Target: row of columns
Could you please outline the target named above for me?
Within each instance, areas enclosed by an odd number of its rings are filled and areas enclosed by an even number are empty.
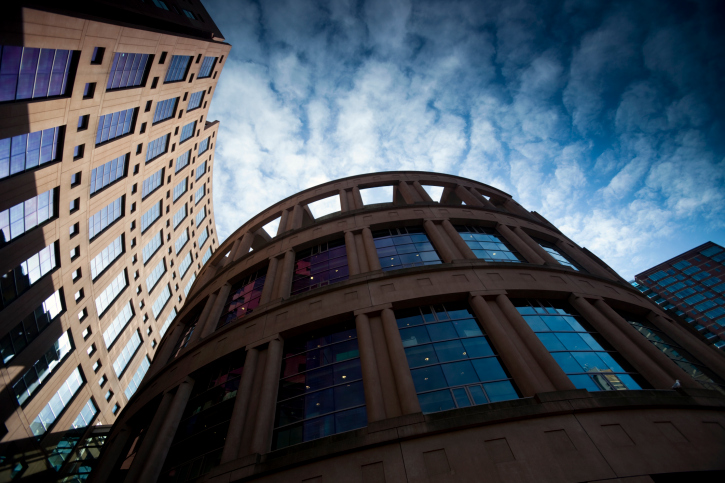
[[[390,304],[355,311],[355,318],[368,419],[369,423],[422,412],[420,406],[395,316]],[[573,384],[518,311],[504,291],[471,292],[468,299],[471,309],[524,397],[531,397],[538,393],[576,389]],[[222,464],[245,456],[263,454],[270,451],[278,387],[283,355],[283,341],[278,335],[269,340],[248,349],[221,460]],[[571,293],[567,300],[587,322],[656,389],[669,389],[677,378],[683,386],[696,388],[701,386],[638,332],[603,299]],[[125,481],[155,481],[170,447],[173,437],[190,395],[193,382],[188,378],[174,391],[165,393]],[[725,364],[714,354],[709,354],[691,334],[653,311],[649,319],[682,346],[690,350],[719,375],[725,378]]]

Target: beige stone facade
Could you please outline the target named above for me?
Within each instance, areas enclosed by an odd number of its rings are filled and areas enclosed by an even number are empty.
[[[98,2],[110,6],[108,19],[98,19],[98,12],[53,12],[38,8],[20,8],[18,22],[4,25],[1,45],[29,48],[72,50],[67,93],[59,96],[0,102],[0,139],[6,139],[60,126],[59,147],[55,160],[0,178],[0,213],[46,191],[54,190],[54,214],[47,221],[4,243],[0,251],[0,270],[6,275],[46,246],[52,245],[56,260],[55,267],[13,300],[6,303],[0,312],[0,338],[6,337],[50,296],[59,290],[63,311],[27,343],[15,347],[1,370],[0,386],[5,427],[0,443],[18,461],[39,442],[41,456],[61,432],[68,430],[90,399],[96,408],[93,424],[111,424],[125,407],[145,359],[154,360],[164,325],[185,304],[187,286],[200,271],[206,250],[215,251],[218,244],[212,204],[212,176],[218,123],[207,120],[210,103],[231,47],[208,32],[218,31],[211,21],[178,20],[179,27],[199,35],[180,33],[143,27],[145,5],[131,6],[139,27],[114,17],[114,2]],[[13,388],[66,331],[73,347],[20,405]],[[117,52],[147,54],[148,63],[141,84],[117,89],[106,89]],[[81,374],[82,383],[53,420],[35,439],[31,425],[76,369]],[[101,116],[134,108],[134,118],[128,134],[96,144]],[[126,165],[120,178],[91,194],[91,171],[125,154]],[[89,241],[89,219],[120,197],[122,215]],[[164,82],[174,56],[192,56],[181,81]],[[121,253],[115,251],[110,264],[103,262],[93,278],[91,265],[102,260],[96,257],[121,236]],[[153,123],[158,103],[177,97],[171,118]],[[170,135],[164,153],[146,162],[150,142],[164,135]],[[124,272],[126,287],[102,301],[102,293]],[[210,76],[199,79],[200,60],[208,56],[217,58]],[[144,180],[163,168],[159,185],[143,198]],[[162,244],[144,264],[143,248],[160,233]],[[144,214],[160,202],[162,208],[153,223],[143,231]],[[147,279],[162,260],[163,271],[149,293]],[[127,307],[132,308],[132,317],[122,317],[115,333],[107,332],[114,320]],[[187,112],[192,93],[204,90],[203,100],[197,108]],[[184,203],[189,208],[187,217],[175,227],[173,216]],[[196,120],[192,136],[182,142],[180,130]],[[190,150],[189,164],[177,171],[177,157]],[[45,468],[42,456],[36,459],[37,467],[20,469],[29,475]],[[187,178],[186,192],[175,198],[173,188]],[[188,241],[178,251],[174,242],[188,229]],[[185,2],[186,7],[208,16],[199,2]],[[171,292],[167,302],[154,305],[167,286]],[[3,479],[15,464],[11,458],[4,460]],[[187,255],[192,259],[183,275],[180,266]],[[208,137],[208,149],[200,154],[199,144]],[[196,214],[206,209],[206,217],[197,225]],[[194,195],[203,184],[206,188],[203,198]],[[199,236],[208,230],[208,237],[200,247]],[[127,345],[137,333],[141,343]]]
[[[93,481],[325,482],[524,481],[651,481],[659,475],[686,472],[693,478],[721,475],[725,469],[724,356],[673,321],[590,252],[583,250],[537,213],[527,211],[505,192],[472,180],[434,173],[389,172],[356,176],[326,183],[289,197],[257,215],[229,237],[201,271],[185,305],[168,332],[143,383],[128,408],[116,422]],[[475,361],[472,346],[456,357],[434,341],[456,344],[484,336],[494,349]],[[454,335],[436,336],[433,328],[412,337],[407,325],[435,323],[439,334],[450,319],[463,318]],[[392,185],[393,202],[365,205],[360,190]],[[308,204],[333,196],[339,198],[341,211],[315,219]],[[315,254],[331,253],[345,253],[346,264],[314,272]],[[340,368],[341,379],[323,384],[322,371],[313,378],[310,371],[317,366]],[[364,398],[347,405],[354,386],[342,380],[354,372],[364,388]],[[445,376],[431,392],[427,382],[435,373],[427,354],[440,360]],[[500,364],[499,376],[487,378],[481,359]],[[348,274],[333,282],[314,285],[317,272],[330,279],[340,269]],[[424,186],[444,188],[439,202],[433,202]],[[270,237],[262,227],[279,217],[277,236]],[[419,244],[390,256],[389,248],[412,241]],[[595,364],[570,365],[596,353],[603,358]],[[430,261],[394,266],[411,254]],[[478,233],[497,237],[494,245],[478,244]],[[470,359],[480,379],[466,379]],[[577,334],[590,341],[586,347],[568,338]],[[301,350],[306,350],[297,369],[289,370]],[[335,353],[335,343],[355,344]],[[511,254],[508,260],[498,259],[501,249]],[[355,370],[336,364],[351,360]],[[315,409],[330,404],[327,415]],[[508,395],[494,394],[505,385]],[[337,392],[315,392],[321,386]]]

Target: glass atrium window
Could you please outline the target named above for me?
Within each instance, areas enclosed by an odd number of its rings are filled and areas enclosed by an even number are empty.
[[[286,340],[284,344],[284,350],[272,444],[273,449],[279,449],[295,444],[364,427],[367,423],[365,402],[356,331],[354,321]]]
[[[581,271],[581,269],[575,262],[565,255],[559,251],[559,249],[554,245],[546,241],[540,239],[534,238],[534,241],[537,243],[546,251],[558,262],[562,265],[567,266],[577,271]]]
[[[11,46],[0,46],[0,102],[36,98],[44,98],[65,95],[68,87],[67,83],[72,57],[72,51]]]
[[[478,258],[491,262],[521,262],[522,260],[518,253],[512,248],[494,228],[475,226],[455,226],[456,229],[467,244]]]
[[[126,164],[130,153],[127,153],[99,166],[91,170],[90,185],[90,193],[91,195],[120,179],[125,175],[126,169]]]
[[[210,77],[217,60],[217,57],[204,57],[199,71],[198,78],[200,79]]]
[[[130,133],[132,129],[133,120],[135,112],[135,108],[124,110],[100,116],[98,126],[95,144],[98,145]]]
[[[195,374],[195,384],[168,453],[159,481],[171,481],[180,482],[193,480],[206,473],[219,464],[242,374],[244,370],[245,354],[243,350],[228,355],[204,367]]]
[[[427,265],[440,264],[441,260],[429,240],[422,227],[400,227],[390,229],[380,230],[373,232],[374,241],[381,266],[384,271]]]
[[[148,61],[149,55],[136,53],[120,53],[116,52],[114,56],[107,84],[107,90],[117,89],[131,87],[136,87],[142,84],[144,75]]]
[[[14,136],[10,138],[0,139],[0,179],[25,171],[56,160],[58,155],[57,149],[59,140],[60,128],[56,127],[30,133]]]
[[[267,266],[246,276],[241,280],[233,285],[222,312],[217,328],[220,328],[253,312],[258,305],[266,278]]]
[[[587,322],[565,303],[556,301],[530,300],[519,300],[511,299],[512,303],[577,388],[591,391],[636,390],[647,384],[611,346],[608,342],[590,327]]]
[[[624,319],[661,351],[671,359],[684,371],[706,388],[716,390],[725,394],[725,382],[712,372],[691,354],[686,351],[665,334],[644,318],[635,316],[631,314],[624,314],[620,313]]]
[[[192,56],[173,55],[171,60],[170,65],[164,80],[165,83],[181,81],[185,79],[192,57]]]
[[[467,304],[451,302],[444,305],[426,306],[405,310],[394,311],[423,413],[428,413],[519,398],[518,393],[490,342],[482,331]]]
[[[300,251],[296,255],[295,267],[293,278],[291,295],[293,295],[345,280],[349,277],[345,244],[344,238],[328,242]]]
[[[55,213],[54,205],[55,189],[51,189],[16,205],[6,210],[0,212],[0,230],[2,233],[0,240],[0,246],[54,217]]]

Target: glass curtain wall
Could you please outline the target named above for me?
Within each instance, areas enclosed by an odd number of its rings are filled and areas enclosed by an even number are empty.
[[[372,234],[382,270],[387,271],[418,266],[440,264],[441,260],[424,231],[423,227],[401,227],[374,231]]]
[[[349,277],[347,257],[344,239],[338,239],[296,252],[296,258],[291,293],[293,295],[345,280]]]
[[[241,280],[233,285],[217,326],[218,329],[253,312],[259,303],[266,278],[267,270],[267,266],[246,276]]]

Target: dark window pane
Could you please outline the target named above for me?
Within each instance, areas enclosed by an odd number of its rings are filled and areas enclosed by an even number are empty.
[[[400,330],[400,333],[403,344],[404,347],[408,347],[429,342],[430,342],[430,338],[426,329],[424,326],[420,326],[407,329]]]
[[[446,322],[444,323],[432,324],[425,326],[428,330],[431,340],[436,341],[459,338],[452,322]]]
[[[447,364],[442,364],[442,368],[449,386],[454,386],[466,384],[475,383],[479,381],[479,380],[470,361],[463,361]]]
[[[519,397],[512,385],[509,381],[501,381],[492,383],[484,384],[484,388],[491,402],[501,401],[515,399]]]
[[[411,371],[415,386],[417,392],[421,392],[447,387],[447,383],[440,365],[419,369]]]
[[[463,339],[462,342],[465,348],[468,357],[471,358],[489,356],[494,355],[493,350],[485,337],[477,337],[475,338],[471,338]]]
[[[446,389],[445,390],[429,393],[419,395],[419,401],[421,406],[422,412],[426,414],[456,408],[451,395],[450,390]]]
[[[419,346],[405,348],[408,361],[411,368],[432,364],[438,362],[438,359],[432,345],[430,344]]]
[[[470,400],[464,388],[456,388],[452,390],[454,398],[458,407],[460,408],[467,407],[471,406]]]
[[[490,358],[478,359],[472,361],[481,382],[504,379],[508,377],[507,376],[497,358],[491,356]]]

